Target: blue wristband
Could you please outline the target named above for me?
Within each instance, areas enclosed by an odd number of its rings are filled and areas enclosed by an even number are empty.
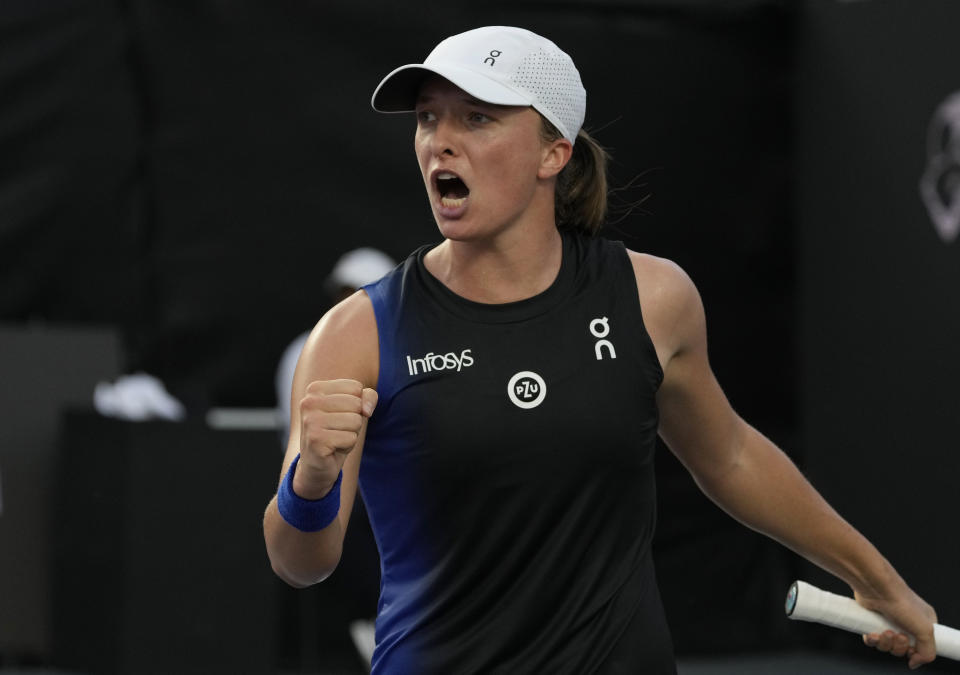
[[[337,516],[340,506],[340,488],[342,480],[342,470],[329,493],[319,500],[310,500],[302,498],[294,492],[292,484],[294,474],[300,457],[299,453],[291,464],[282,482],[277,495],[277,503],[279,512],[284,521],[298,530],[305,532],[315,532],[323,529],[330,525]]]

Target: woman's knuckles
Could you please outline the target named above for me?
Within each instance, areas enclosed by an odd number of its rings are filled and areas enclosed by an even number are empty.
[[[338,380],[319,380],[311,381],[307,386],[305,390],[308,395],[320,395],[341,393],[354,395],[358,397],[362,394],[363,386],[359,381],[344,379]]]
[[[362,411],[363,401],[361,397],[343,393],[327,394],[308,394],[302,398],[299,405],[302,416],[315,412],[335,413],[340,412],[351,412],[359,415]]]
[[[358,431],[341,430],[322,428],[318,429],[305,427],[301,435],[301,445],[313,452],[321,453],[322,457],[339,451],[352,449],[358,438]]]
[[[338,413],[314,412],[301,417],[302,435],[321,436],[333,431],[359,432],[363,422],[363,417],[356,413]]]

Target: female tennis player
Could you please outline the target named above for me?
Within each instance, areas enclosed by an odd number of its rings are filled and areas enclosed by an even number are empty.
[[[293,385],[291,433],[277,496],[268,505],[264,522],[267,549],[276,574],[298,588],[323,581],[336,567],[358,483],[364,497],[381,554],[382,578],[372,670],[377,673],[674,673],[674,657],[650,555],[655,503],[652,461],[658,432],[711,499],[742,523],[774,538],[849,583],[858,601],[916,636],[916,647],[894,632],[865,636],[868,645],[909,657],[912,668],[934,659],[933,609],[915,594],[870,543],[831,509],[781,451],[737,415],[725,397],[708,363],[704,311],[695,285],[677,265],[594,236],[605,216],[605,152],[582,130],[586,93],[571,59],[552,42],[520,28],[485,27],[447,38],[421,63],[398,68],[381,82],[372,99],[377,111],[416,113],[415,151],[442,243],[416,251],[390,274],[334,307],[315,327],[300,358]]]

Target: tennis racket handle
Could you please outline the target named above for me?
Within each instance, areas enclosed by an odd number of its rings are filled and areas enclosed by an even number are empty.
[[[791,586],[787,596],[786,607],[787,616],[791,619],[815,622],[861,634],[882,632],[889,629],[902,634],[906,632],[888,621],[881,615],[863,607],[852,598],[838,595],[818,588],[802,581],[796,581]],[[960,630],[934,623],[934,632],[937,655],[960,661]],[[915,641],[911,635],[911,645]]]

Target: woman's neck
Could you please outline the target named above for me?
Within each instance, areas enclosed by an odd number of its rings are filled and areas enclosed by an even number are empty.
[[[522,232],[506,232],[494,239],[479,241],[456,241],[448,239],[425,255],[424,263],[428,271],[453,292],[472,301],[490,304],[501,304],[530,298],[546,290],[555,280],[559,272],[562,259],[562,237],[555,227]]]

